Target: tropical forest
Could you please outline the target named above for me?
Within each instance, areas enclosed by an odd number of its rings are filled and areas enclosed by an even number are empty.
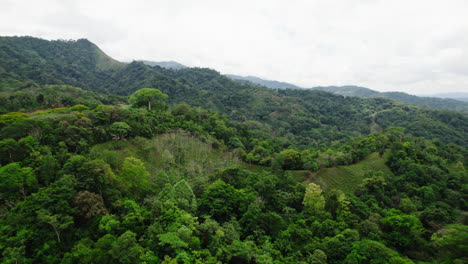
[[[353,264],[468,263],[468,175],[465,167],[468,163],[468,102],[430,99],[409,102],[382,96],[357,97],[333,93],[326,89],[272,88],[250,81],[233,79],[213,69],[193,67],[165,67],[141,61],[121,62],[110,57],[89,40],[48,40],[32,37],[0,37],[0,264],[60,263],[69,264],[113,263],[216,264],[221,263],[284,264]]]

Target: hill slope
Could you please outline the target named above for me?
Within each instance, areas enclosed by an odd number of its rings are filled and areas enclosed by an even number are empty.
[[[440,93],[428,95],[424,95],[427,97],[436,97],[440,98],[453,99],[461,101],[468,102],[468,93],[464,92],[454,92],[450,93]]]
[[[52,53],[32,49],[2,54],[12,63],[18,55],[25,59],[6,68],[0,79],[8,87],[1,92],[0,117],[0,263],[244,263],[249,264],[272,263],[466,263],[467,259],[464,248],[468,229],[462,215],[466,209],[467,156],[465,134],[468,123],[465,114],[417,107],[382,98],[346,97],[325,92],[291,89],[274,90],[256,85],[236,82],[211,69],[189,68],[175,70],[148,66],[138,62],[116,67],[111,60],[99,58],[92,45],[79,48],[83,44],[46,42]],[[171,95],[170,100],[156,99],[151,109],[145,104],[128,104],[115,94],[127,95],[143,87],[156,87]],[[66,56],[68,51],[74,59],[89,54],[91,61],[67,65],[72,59],[55,59],[55,54]],[[306,168],[318,184],[294,180],[291,169],[298,179]],[[67,85],[47,85],[48,82],[77,83],[87,90]],[[38,77],[49,74],[48,70],[55,71],[46,81]],[[43,63],[45,70],[33,63]]]
[[[380,92],[372,90],[367,88],[355,86],[330,86],[326,87],[316,87],[312,89],[318,90],[325,91],[345,96],[353,96],[365,98],[370,98],[379,97],[386,98],[397,101],[401,102],[430,107],[450,110],[468,113],[468,102],[465,102],[453,99],[446,98],[446,99],[434,97],[423,97],[412,95],[406,93],[400,92]]]
[[[152,66],[159,66],[164,68],[173,69],[179,69],[186,68],[188,67],[184,65],[174,61],[159,61],[161,62],[151,61],[142,60],[139,62],[143,62],[145,65]]]
[[[468,145],[468,140],[463,136],[468,126],[465,115],[426,109],[400,104],[389,100],[377,98],[364,99],[353,97],[345,97],[320,91],[308,90],[284,89],[278,91],[247,83],[239,83],[211,69],[195,68],[186,68],[175,70],[158,67],[151,67],[140,62],[125,64],[118,63],[98,52],[96,46],[87,40],[69,41],[49,41],[28,37],[1,37],[0,42],[0,79],[4,90],[18,90],[45,84],[66,84],[101,93],[120,95],[128,95],[144,87],[157,88],[169,95],[169,104],[185,103],[209,109],[226,115],[232,120],[256,132],[261,140],[273,136],[279,138],[276,144],[300,147],[328,145],[335,141],[357,136],[366,135],[371,132],[371,128],[375,131],[394,126],[406,127],[412,134],[435,137],[447,142],[455,142],[462,145]],[[414,116],[418,116],[418,122],[414,122]]]
[[[295,85],[289,83],[276,81],[272,80],[267,80],[263,79],[253,76],[243,76],[228,74],[226,74],[226,76],[232,79],[242,81],[246,81],[255,84],[261,85],[269,88],[276,89],[302,89],[302,88]]]

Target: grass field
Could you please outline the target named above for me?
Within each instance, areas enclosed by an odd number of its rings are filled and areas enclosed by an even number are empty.
[[[160,173],[170,174],[174,181],[182,179],[186,179],[193,183],[201,181],[206,182],[209,176],[228,166],[238,165],[252,172],[258,172],[268,168],[248,164],[239,159],[239,155],[225,149],[215,148],[211,143],[203,142],[199,139],[187,133],[180,132],[178,133],[170,133],[158,135],[151,139],[148,139],[139,137],[125,141],[111,141],[94,146],[90,153],[96,158],[101,158],[111,165],[114,171],[118,171],[126,157],[134,157],[143,161],[147,170],[150,174],[153,180],[157,181]]]
[[[344,192],[353,192],[355,189],[362,181],[366,172],[374,170],[382,171],[386,174],[391,175],[392,173],[385,164],[386,156],[380,157],[379,153],[372,153],[361,161],[355,164],[347,166],[337,166],[337,167],[321,169],[314,173],[307,171],[293,171],[293,177],[298,181],[302,181],[306,183],[313,182],[319,184],[323,190],[333,189],[333,188],[341,190]]]

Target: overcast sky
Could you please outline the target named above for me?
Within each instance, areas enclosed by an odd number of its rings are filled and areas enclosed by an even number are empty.
[[[173,60],[189,66],[209,67],[224,73],[258,76],[262,78],[289,82],[304,87],[335,85],[358,85],[381,91],[403,91],[415,94],[461,91],[468,92],[468,0],[291,0],[278,1],[270,0],[134,0],[130,1],[70,0],[0,0],[0,35],[29,35],[49,39],[69,39],[86,38],[95,43],[110,56],[121,61],[128,61],[141,59],[158,61]]]

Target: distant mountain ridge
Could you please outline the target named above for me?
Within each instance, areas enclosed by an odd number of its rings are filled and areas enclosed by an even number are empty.
[[[431,96],[420,96],[412,95],[402,92],[379,92],[368,88],[349,85],[347,86],[322,86],[310,88],[310,89],[323,91],[350,97],[371,98],[375,98],[380,97],[406,103],[456,111],[463,112],[468,112],[468,93],[442,94]],[[263,79],[253,76],[242,76],[227,74],[225,76],[238,81],[244,82],[248,82],[274,89],[307,89],[309,88],[300,87],[289,83]],[[463,98],[465,94],[467,98]]]
[[[182,103],[216,112],[241,126],[246,126],[259,135],[275,135],[292,144],[305,144],[324,147],[333,142],[363,135],[397,126],[405,128],[414,135],[440,139],[444,142],[452,142],[464,146],[468,145],[468,139],[464,136],[467,130],[466,114],[418,107],[393,101],[385,98],[373,98],[365,99],[352,96],[345,97],[328,92],[306,89],[279,89],[275,91],[270,88],[249,83],[236,81],[212,69],[200,68],[185,68],[177,70],[148,66],[142,62],[120,63],[106,55],[88,40],[66,41],[51,41],[29,37],[0,37],[0,106],[12,105],[16,111],[28,110],[30,105],[22,105],[23,102],[39,103],[48,100],[48,94],[40,94],[36,87],[51,85],[70,85],[107,96],[127,96],[144,87],[157,88],[169,96],[167,103],[173,106]],[[226,135],[224,142],[230,142],[229,130],[224,127],[217,127],[219,133]],[[4,112],[12,112],[4,107]],[[62,102],[64,106],[71,102]]]
[[[328,86],[326,87],[315,87],[311,89],[315,90],[319,90],[329,92],[335,94],[346,96],[366,98],[375,98],[379,97],[386,98],[397,101],[407,103],[450,110],[462,112],[468,112],[468,102],[461,101],[453,99],[433,97],[423,97],[412,95],[402,92],[380,92],[363,87],[355,86]]]
[[[456,100],[468,102],[468,93],[464,92],[451,92],[449,93],[441,93],[426,95],[420,95],[418,96],[429,97],[434,97],[450,99],[454,99]]]
[[[243,76],[228,74],[224,75],[232,79],[240,81],[245,81],[264,86],[269,88],[276,89],[302,89],[304,88],[289,83],[271,80],[267,80],[259,78],[260,77],[250,76]]]
[[[186,68],[188,67],[184,65],[174,61],[159,61],[161,62],[155,61],[140,60],[138,61],[144,63],[144,64],[152,67],[157,66],[158,66],[169,69],[181,69]]]

